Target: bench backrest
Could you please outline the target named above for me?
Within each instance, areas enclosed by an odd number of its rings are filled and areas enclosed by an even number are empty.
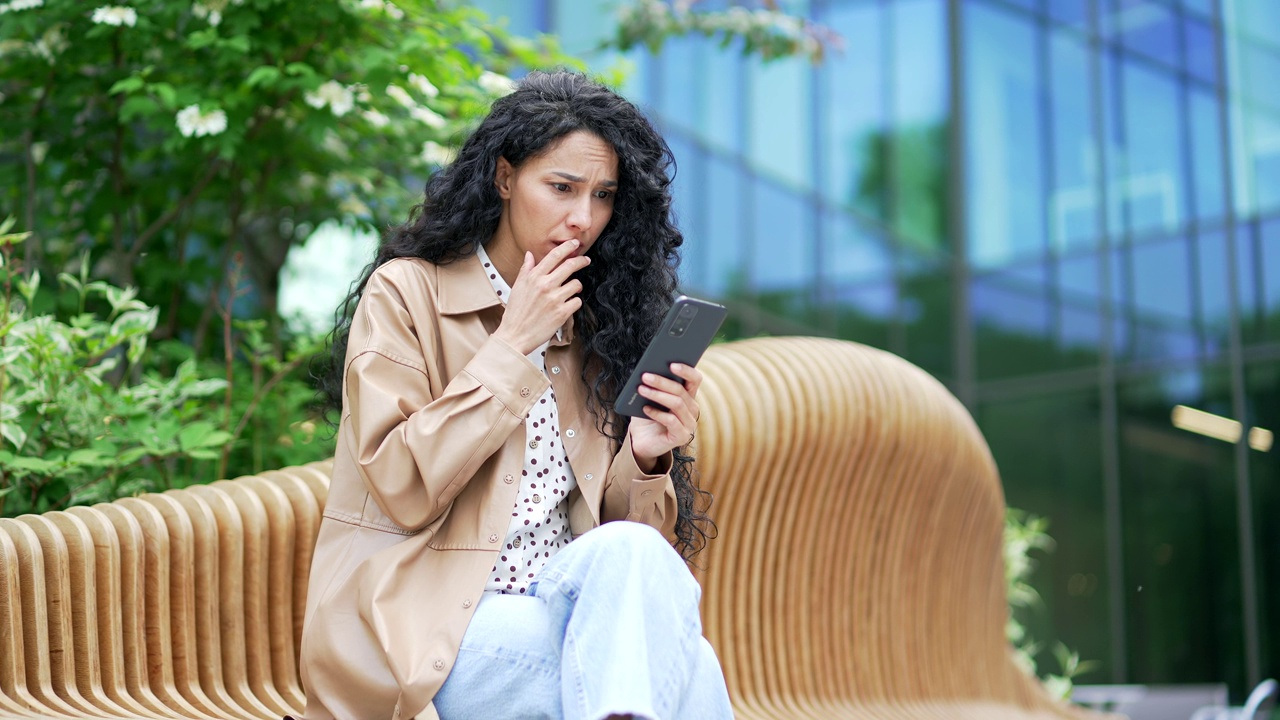
[[[933,378],[892,355],[847,342],[787,337],[713,346],[703,361],[702,419],[696,442],[702,485],[715,493],[719,536],[700,557],[706,633],[720,655],[739,718],[1045,718],[1074,716],[1014,666],[1004,635],[1006,617],[1001,546],[1003,498],[990,453],[965,409]],[[22,717],[276,718],[300,711],[303,700],[296,669],[307,576],[331,467],[327,462],[61,512],[0,520],[0,715]]]

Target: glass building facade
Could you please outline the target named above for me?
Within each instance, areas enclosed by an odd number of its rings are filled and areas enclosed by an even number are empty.
[[[848,338],[895,352],[941,378],[973,412],[995,453],[1010,505],[1049,517],[1058,549],[1042,560],[1034,580],[1046,607],[1031,618],[1032,635],[1061,642],[1102,666],[1080,682],[1188,683],[1228,682],[1237,700],[1262,678],[1280,675],[1280,449],[1272,449],[1267,430],[1280,430],[1280,4],[1271,0],[810,0],[781,6],[838,32],[843,44],[817,66],[799,59],[764,63],[702,37],[672,40],[657,54],[634,52],[625,92],[657,120],[678,158],[677,210],[688,241],[681,276],[688,292],[719,298],[730,306],[733,335],[809,334]],[[614,27],[612,0],[487,0],[475,3],[523,33],[549,32],[602,69],[619,58],[589,54]],[[1175,428],[1170,417],[1180,404],[1238,421],[1236,443]],[[703,0],[694,9],[724,7],[726,0]]]

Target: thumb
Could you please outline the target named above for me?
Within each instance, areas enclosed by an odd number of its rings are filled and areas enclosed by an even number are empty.
[[[521,268],[521,274],[526,273],[532,270],[535,266],[534,257],[531,252],[527,251],[525,253],[523,262]]]

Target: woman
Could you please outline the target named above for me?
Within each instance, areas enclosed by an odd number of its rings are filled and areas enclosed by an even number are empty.
[[[346,303],[356,311],[336,328],[329,396],[341,412],[333,477],[313,561],[301,655],[308,718],[714,718],[731,716],[723,675],[701,631],[697,605],[700,591],[684,562],[707,542],[704,494],[692,482],[692,459],[678,452],[693,439],[701,374],[693,367],[671,366],[682,382],[647,376],[642,394],[660,406],[633,420],[612,413],[612,402],[673,299],[679,233],[671,221],[670,150],[639,111],[620,96],[576,73],[533,73],[495,105],[449,166],[432,177],[410,222],[392,233]]]

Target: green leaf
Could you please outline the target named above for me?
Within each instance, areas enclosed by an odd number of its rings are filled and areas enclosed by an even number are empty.
[[[177,95],[176,91],[172,85],[168,83],[154,83],[148,86],[149,90],[159,97],[160,101],[165,108],[172,109],[177,106]]]
[[[136,95],[128,98],[122,106],[119,114],[121,122],[127,122],[139,116],[146,116],[155,114],[161,110],[160,105],[153,99],[149,97],[141,95]]]
[[[252,71],[244,83],[249,87],[255,87],[260,85],[266,87],[272,87],[280,78],[282,73],[279,68],[272,66],[261,66]]]
[[[179,442],[182,449],[186,451],[203,448],[221,447],[231,440],[231,434],[218,428],[210,421],[199,421],[185,426],[179,433]]]
[[[102,455],[97,449],[78,449],[70,452],[67,457],[67,461],[69,464],[93,467],[106,467],[112,465],[112,458]]]
[[[37,474],[46,475],[53,473],[60,469],[61,464],[57,462],[33,457],[16,456],[11,459],[6,460],[0,455],[0,465],[4,465],[16,470],[22,470]]]
[[[316,74],[314,70],[309,64],[301,62],[293,62],[285,65],[285,71],[288,75],[295,76],[303,76],[301,75],[313,76]]]
[[[116,82],[107,93],[112,95],[120,93],[131,93],[136,92],[145,86],[145,82],[141,77],[133,76]]]

